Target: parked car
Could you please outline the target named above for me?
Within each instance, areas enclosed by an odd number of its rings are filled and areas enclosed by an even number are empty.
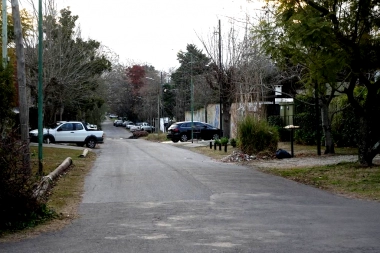
[[[131,122],[126,125],[126,129],[130,129],[132,127],[136,125],[132,122]]]
[[[222,130],[211,125],[207,123],[196,121],[190,122],[192,121],[185,121],[183,122],[177,122],[172,124],[168,129],[167,138],[172,140],[174,142],[179,142],[177,141],[185,142],[191,139],[191,134],[192,124],[193,122],[193,138],[201,139],[205,140],[218,139],[223,135]]]
[[[127,127],[128,124],[133,123],[132,121],[126,120],[124,121],[123,122],[123,127]]]
[[[132,125],[134,126],[131,126],[129,130],[130,130],[130,132],[140,131],[140,129],[141,131],[140,126],[136,125]]]
[[[152,126],[151,126],[146,122],[137,122],[135,126],[131,126],[130,129],[131,132],[138,131],[146,131],[150,133],[152,133],[153,132],[155,128]]]
[[[86,125],[88,130],[97,130],[97,125],[92,124],[88,123],[85,123],[88,125]]]
[[[114,122],[114,126],[119,127],[117,126],[122,126],[123,122],[123,120],[115,120]]]

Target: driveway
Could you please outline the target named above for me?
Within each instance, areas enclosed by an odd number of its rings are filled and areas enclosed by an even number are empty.
[[[113,127],[111,122],[106,122],[103,126],[107,137],[106,142],[101,147],[101,151],[91,172],[86,178],[85,191],[80,209],[80,218],[62,230],[43,234],[35,238],[13,243],[0,244],[0,252],[175,252],[380,252],[380,203],[350,199],[332,194],[282,178],[264,174],[253,168],[213,161],[207,157],[167,143],[156,143],[138,139],[128,139],[129,134],[125,129]]]

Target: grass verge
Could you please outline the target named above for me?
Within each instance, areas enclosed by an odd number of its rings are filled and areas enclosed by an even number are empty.
[[[227,152],[225,152],[224,147],[223,145],[221,148],[221,150],[219,150],[219,146],[215,147],[217,148],[215,150],[213,145],[211,149],[210,148],[209,146],[201,147],[194,147],[189,149],[194,152],[195,152],[208,156],[213,159],[218,160],[219,160],[233,153],[233,152],[239,150],[236,148],[231,147],[233,146],[228,145],[227,148]]]
[[[281,169],[279,168],[273,168],[269,169],[265,168],[258,169],[262,172],[279,176],[295,181],[331,192],[335,194],[343,195],[347,197],[375,201],[380,201],[380,165],[376,165],[371,167],[363,167],[356,163],[342,163],[334,165],[320,166],[303,168],[301,167]],[[191,148],[192,151],[206,155],[214,159],[219,160],[230,154],[237,149],[229,147],[227,152],[211,149],[208,147],[201,147]],[[294,144],[294,148],[295,156],[300,158],[304,157],[317,156],[317,146],[307,146]],[[357,155],[357,148],[336,148],[335,155]],[[290,151],[290,143],[279,143],[278,148]]]
[[[370,167],[363,167],[356,163],[341,163],[336,165],[330,165],[318,167],[306,168],[280,169],[259,169],[263,172],[279,176],[308,185],[310,185],[325,190],[348,197],[376,201],[380,201],[380,166],[378,165]]]
[[[167,137],[167,133],[163,133],[161,132],[159,133],[151,133],[147,136],[143,138],[150,141],[159,142],[168,141]]]
[[[43,172],[45,176],[54,170],[68,157],[72,158],[73,164],[54,182],[53,187],[48,194],[49,195],[47,205],[57,213],[56,218],[34,227],[30,228],[10,234],[5,234],[0,240],[0,242],[9,241],[15,241],[35,236],[41,233],[60,229],[69,223],[75,218],[78,217],[77,209],[82,198],[85,177],[90,170],[96,158],[96,154],[93,152],[88,152],[86,158],[79,158],[83,150],[75,149],[55,148],[43,147]],[[33,174],[37,173],[38,169],[38,148],[34,146],[30,146],[31,158],[31,163]]]

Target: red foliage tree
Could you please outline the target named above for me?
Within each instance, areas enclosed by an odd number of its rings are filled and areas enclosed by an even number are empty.
[[[128,78],[129,78],[132,85],[133,90],[132,91],[134,95],[137,95],[139,92],[144,83],[145,73],[145,69],[143,66],[137,65],[133,65],[132,67],[128,67],[126,71],[127,73]]]

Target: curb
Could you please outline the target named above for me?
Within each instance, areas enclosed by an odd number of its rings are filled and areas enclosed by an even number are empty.
[[[88,153],[88,149],[84,149],[82,154],[78,156],[81,158],[85,158],[86,157]]]

